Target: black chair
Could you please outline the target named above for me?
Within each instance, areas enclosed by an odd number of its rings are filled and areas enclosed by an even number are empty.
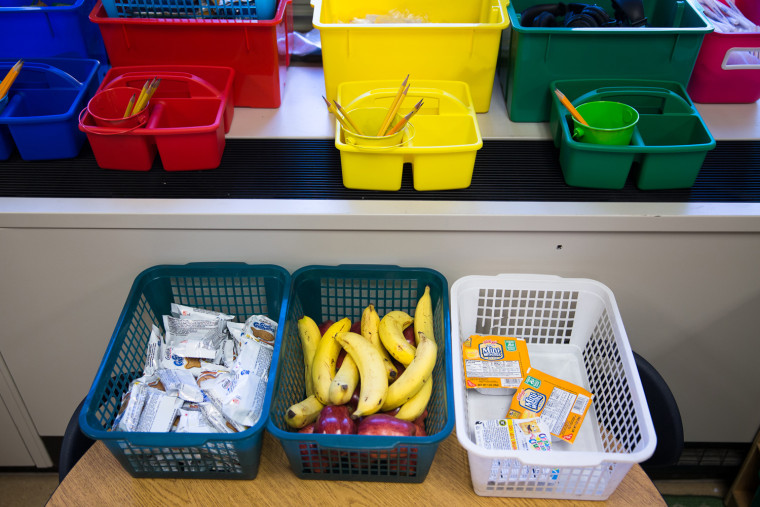
[[[96,442],[82,433],[79,423],[79,415],[81,411],[85,400],[83,399],[78,406],[71,417],[65,432],[62,443],[59,461],[59,483],[63,481],[66,476],[73,467],[89,448]]]
[[[682,420],[676,401],[666,382],[656,369],[640,355],[635,352],[633,353],[648,405],[657,437],[657,444],[653,455],[640,465],[648,473],[676,465],[681,455],[684,444],[684,438]]]

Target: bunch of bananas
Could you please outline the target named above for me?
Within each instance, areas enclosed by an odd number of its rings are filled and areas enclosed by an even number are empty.
[[[380,412],[393,413],[396,418],[414,422],[425,412],[433,390],[433,372],[437,355],[437,346],[434,335],[432,302],[428,286],[416,305],[414,318],[402,311],[389,311],[381,320],[373,305],[367,306],[362,313],[359,333],[351,332],[351,320],[346,318],[332,324],[323,335],[314,320],[305,315],[297,323],[304,359],[304,371],[306,399],[287,408],[285,422],[294,429],[301,429],[315,422],[324,406],[348,404],[358,386],[359,396],[351,417],[356,419]],[[415,346],[411,344],[404,335],[404,330],[413,325]],[[337,368],[338,358],[342,349],[346,352],[341,365]]]

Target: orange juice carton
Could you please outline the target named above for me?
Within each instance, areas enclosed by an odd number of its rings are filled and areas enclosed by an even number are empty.
[[[540,419],[536,418],[528,419],[503,419],[475,421],[474,434],[476,444],[486,449],[500,449],[520,451],[551,451],[551,437],[548,431],[542,427]],[[556,480],[559,473],[558,469],[542,467],[524,466],[520,467],[508,466],[511,460],[493,460],[489,480],[535,480],[540,478]]]
[[[472,335],[463,344],[463,357],[465,381],[467,389],[475,389],[484,394],[513,394],[521,382],[530,366],[529,356],[525,340],[513,337]]]
[[[538,417],[542,427],[546,428],[552,435],[562,440],[573,443],[582,424],[594,395],[582,387],[552,376],[530,367],[524,379],[513,398],[506,418],[515,419],[524,419]]]

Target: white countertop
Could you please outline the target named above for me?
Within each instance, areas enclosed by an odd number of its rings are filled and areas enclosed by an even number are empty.
[[[544,231],[560,230],[760,232],[760,203],[653,202],[526,202],[438,201],[187,199],[0,198],[0,227],[109,227],[133,229],[182,228],[217,228],[221,222],[228,229],[308,229],[423,230]],[[276,109],[237,108],[228,138],[258,138],[325,139],[334,137],[334,125],[321,97],[324,93],[322,67],[318,65],[295,65],[288,68],[282,106]],[[760,139],[760,105],[756,104],[697,104],[698,109],[717,140]],[[489,113],[477,115],[483,139],[550,139],[548,123],[516,123],[509,120],[498,82],[494,87]]]
[[[318,139],[334,137],[334,121],[327,111],[321,95],[325,94],[322,67],[318,65],[295,65],[288,68],[281,108],[269,109],[236,108],[233,123],[227,138],[279,138]],[[760,103],[748,104],[697,104],[697,108],[716,140],[737,140],[760,139]],[[549,123],[515,123],[509,119],[499,83],[495,80],[489,113],[478,114],[478,121],[483,139],[550,139]]]

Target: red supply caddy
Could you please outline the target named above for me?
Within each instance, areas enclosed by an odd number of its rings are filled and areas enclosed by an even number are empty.
[[[226,67],[160,66],[116,67],[109,71],[88,105],[80,114],[79,127],[87,136],[98,164],[101,168],[142,171],[150,170],[158,152],[164,169],[170,171],[212,169],[220,165],[225,143],[225,133],[229,131],[234,111],[234,102],[231,98],[235,73],[233,69]],[[160,85],[145,109],[126,118],[122,117],[130,96],[139,95],[142,85],[155,78],[160,79]]]

